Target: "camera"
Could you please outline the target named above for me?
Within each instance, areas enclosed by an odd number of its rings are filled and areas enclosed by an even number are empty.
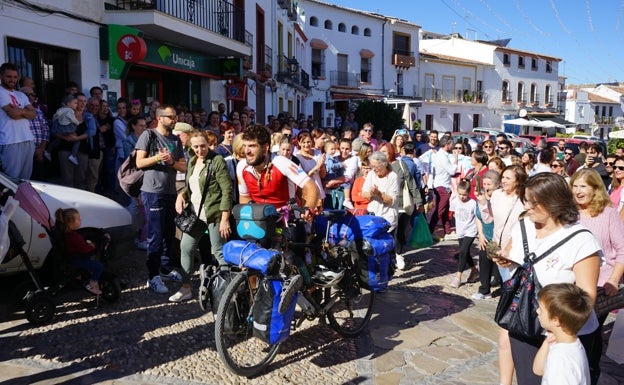
[[[402,135],[407,134],[407,130],[405,129],[400,129],[398,130],[397,131],[397,135]]]

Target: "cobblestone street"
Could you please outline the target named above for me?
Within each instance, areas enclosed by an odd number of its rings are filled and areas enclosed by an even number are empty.
[[[237,384],[370,384],[380,385],[405,384],[497,384],[497,327],[492,320],[497,299],[475,302],[470,298],[479,284],[464,284],[457,290],[447,286],[455,265],[452,256],[456,249],[455,242],[444,242],[429,249],[410,253],[406,270],[395,276],[388,291],[379,295],[368,331],[358,338],[350,340],[341,337],[328,326],[306,321],[281,347],[277,357],[264,374],[252,379],[234,376],[221,363],[215,350],[213,315],[201,311],[196,300],[175,304],[167,302],[167,296],[155,294],[145,289],[143,253],[133,252],[126,260],[114,262],[113,267],[126,285],[120,302],[104,305],[99,309],[88,309],[93,301],[79,291],[64,294],[53,323],[42,327],[31,327],[10,301],[10,288],[4,285],[0,316],[0,384]],[[616,365],[601,383],[606,385],[624,383],[623,369]],[[611,315],[605,329],[609,330],[615,317]]]

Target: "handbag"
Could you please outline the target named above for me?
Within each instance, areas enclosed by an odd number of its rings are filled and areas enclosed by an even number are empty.
[[[595,312],[598,318],[605,316],[612,310],[624,308],[624,287],[621,287],[615,295],[611,296],[607,296],[603,287],[597,287],[597,295],[594,307]]]
[[[411,195],[410,190],[405,177],[404,180],[402,194],[402,206],[398,211],[404,212],[410,216],[414,211],[414,201]],[[407,175],[403,166],[402,161],[399,161],[399,164],[404,176]]]
[[[190,235],[199,236],[207,231],[207,224],[199,218],[193,209],[192,205],[188,204],[183,209],[181,213],[176,215],[174,220],[176,226],[183,232]],[[212,168],[212,160],[210,160],[206,178],[203,189],[198,212],[201,213],[210,180]]]
[[[542,329],[537,316],[538,301],[537,295],[541,287],[534,269],[534,265],[549,255],[577,234],[581,232],[590,232],[585,229],[575,231],[553,246],[540,256],[535,256],[534,252],[529,252],[524,218],[520,222],[524,252],[524,262],[522,266],[518,267],[510,279],[504,282],[501,288],[501,296],[495,312],[495,322],[504,329],[515,335],[527,338],[534,339],[541,335]]]

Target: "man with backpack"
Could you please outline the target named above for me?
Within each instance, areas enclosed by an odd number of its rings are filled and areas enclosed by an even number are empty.
[[[180,273],[173,269],[170,263],[170,257],[174,250],[175,224],[176,176],[176,172],[186,172],[186,162],[181,141],[177,136],[172,133],[177,121],[176,111],[172,106],[162,105],[156,111],[157,128],[143,132],[137,141],[136,147],[136,166],[144,171],[141,198],[145,208],[147,227],[147,265],[149,276],[148,287],[157,293],[163,294],[168,292],[167,286],[163,283],[162,279],[178,282],[182,280]]]

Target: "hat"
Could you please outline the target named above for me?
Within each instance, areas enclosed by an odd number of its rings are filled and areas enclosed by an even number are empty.
[[[175,128],[173,130],[174,133],[187,133],[193,131],[193,127],[187,123],[182,122],[178,122],[175,124]]]

